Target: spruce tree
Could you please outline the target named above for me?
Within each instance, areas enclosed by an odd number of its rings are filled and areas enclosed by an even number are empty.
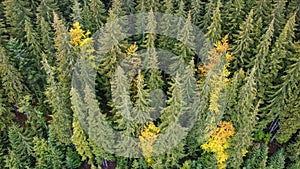
[[[223,20],[223,24],[222,26],[224,30],[224,34],[231,34],[229,35],[229,39],[231,42],[233,38],[232,35],[236,33],[239,27],[243,21],[245,16],[245,4],[244,0],[237,0],[233,1],[228,1],[224,6],[224,15],[222,15]]]
[[[28,70],[27,75],[27,79],[36,92],[41,90],[42,86],[34,85],[37,84],[42,84],[44,81],[44,72],[43,72],[39,70],[41,66],[41,60],[42,49],[40,44],[40,40],[38,36],[38,35],[34,29],[32,24],[31,23],[29,18],[26,18],[25,22],[25,26],[24,28],[26,33],[25,35],[26,41],[26,45],[28,50],[31,57],[29,58],[27,58],[29,63],[26,64],[31,64],[31,68],[32,66],[30,73]]]
[[[256,68],[257,89],[259,99],[260,98],[264,98],[265,93],[265,89],[264,84],[268,83],[266,81],[265,74],[267,73],[266,70],[267,61],[268,63],[267,57],[270,53],[270,48],[272,39],[274,35],[274,21],[272,20],[268,28],[265,33],[261,38],[261,41],[259,45],[257,46],[255,60],[251,61],[253,63]]]
[[[270,19],[271,2],[270,0],[255,0],[255,5],[253,6],[254,12],[254,19],[256,22],[259,18],[263,18],[262,19],[264,26],[268,24],[270,22],[269,17]]]
[[[4,7],[4,12],[6,20],[6,22],[9,26],[8,32],[11,37],[14,37],[22,40],[25,34],[24,27],[26,17],[32,17],[32,12],[29,6],[29,2],[28,1],[20,0],[6,0],[2,2]]]
[[[144,64],[148,69],[146,73],[147,73],[146,82],[148,85],[149,90],[150,88],[150,105],[155,113],[159,112],[163,104],[161,101],[163,100],[163,93],[161,89],[164,83],[161,76],[161,71],[159,65],[158,55],[156,49],[155,43],[157,36],[154,34],[157,26],[157,22],[154,14],[152,10],[150,10],[147,17],[148,21],[148,23],[146,27],[146,31],[148,32],[145,37],[144,45],[146,49],[146,53],[143,59]]]
[[[0,41],[0,45],[4,45],[5,42],[6,44],[7,38],[8,38],[6,34],[7,32],[6,28],[4,27],[6,26],[3,19],[1,17],[0,20],[0,37],[1,37]],[[2,16],[2,13],[1,14]]]
[[[275,36],[278,36],[282,28],[284,23],[285,23],[285,11],[287,0],[277,0],[274,5],[272,12],[271,18],[274,19],[274,32]]]
[[[72,129],[73,129],[72,139],[71,137],[72,141],[72,142],[75,146],[78,153],[81,157],[81,160],[84,161],[85,161],[88,157],[90,165],[93,162],[91,161],[93,157],[91,149],[89,146],[85,133],[81,126],[80,121],[79,122],[75,115],[73,119]]]
[[[290,42],[293,41],[295,25],[295,15],[293,15],[288,21],[282,32],[276,41],[273,49],[271,54],[268,59],[270,61],[266,64],[267,68],[265,68],[269,73],[264,76],[266,87],[263,89],[267,91],[266,92],[265,97],[263,98],[265,102],[269,102],[270,104],[266,106],[266,109],[261,117],[260,122],[262,125],[266,125],[270,122],[276,117],[281,114],[286,114],[284,110],[282,110],[282,106],[278,106],[276,110],[275,110],[273,106],[278,104],[279,103],[275,103],[279,101],[277,97],[271,96],[278,92],[278,89],[274,90],[274,89],[275,88],[271,86],[277,86],[281,83],[283,83],[283,81],[279,78],[283,75],[279,72],[285,68],[285,58],[287,58],[291,57],[290,51],[290,47],[294,44]],[[271,102],[268,100],[273,99]]]
[[[53,26],[55,30],[55,37],[54,41],[55,45],[56,53],[55,55],[57,63],[55,70],[48,63],[46,58],[43,59],[43,63],[44,68],[48,75],[47,82],[49,85],[46,90],[46,100],[52,109],[53,112],[52,119],[50,126],[54,135],[58,138],[61,143],[69,144],[71,141],[71,118],[72,112],[70,108],[70,101],[69,97],[71,77],[71,68],[74,63],[75,58],[72,55],[72,50],[69,41],[66,29],[62,22],[54,12],[54,21]],[[54,76],[58,73],[57,77]]]
[[[14,66],[14,65],[9,59],[7,54],[6,53],[5,49],[0,46],[0,74],[2,86],[4,90],[5,95],[8,97],[8,101],[9,103],[13,103],[17,105],[21,99],[26,89],[22,81],[22,77],[18,71]]]
[[[238,35],[236,35],[236,39],[234,43],[235,44],[233,50],[232,54],[235,58],[234,65],[234,69],[237,70],[241,68],[245,71],[249,68],[248,65],[251,64],[251,57],[253,54],[253,42],[254,44],[253,37],[253,28],[254,30],[253,21],[253,10],[251,10],[247,17],[247,18],[240,26],[240,30],[238,31]]]
[[[283,149],[281,149],[279,150],[275,153],[268,159],[267,166],[268,169],[284,169],[285,167],[285,158]]]
[[[206,13],[204,13],[205,7],[205,2],[204,2],[201,0],[193,0],[195,1],[191,1],[191,15],[192,21],[194,25],[199,26],[201,23],[203,19],[204,18],[200,16],[202,16]]]
[[[82,13],[81,3],[79,2],[77,1],[79,0],[73,0],[72,15],[71,14],[73,22],[81,22],[83,20]]]
[[[177,34],[177,38],[180,42],[176,44],[176,51],[181,59],[185,60],[186,63],[189,63],[193,58],[195,47],[195,43],[194,45],[195,40],[195,36],[193,34],[193,29],[191,21],[191,17],[190,13],[189,13],[182,29],[180,30],[178,36]]]
[[[7,167],[12,168],[28,168],[32,167],[33,163],[33,160],[31,155],[32,153],[32,140],[33,139],[28,136],[28,131],[25,131],[19,126],[14,125],[9,128],[8,135],[11,148],[11,149],[7,158],[6,163]]]
[[[95,19],[95,24],[97,29],[95,30],[99,30],[104,24],[106,20],[106,11],[104,3],[100,0],[91,0],[89,4],[90,10],[94,19]]]
[[[52,152],[51,148],[48,144],[48,142],[44,139],[39,138],[35,137],[33,141],[34,144],[33,149],[34,152],[33,155],[35,157],[36,161],[35,168],[38,169],[51,169],[52,167]]]
[[[240,89],[236,102],[237,102],[236,107],[231,110],[230,119],[233,123],[235,129],[235,133],[230,142],[230,157],[229,164],[231,167],[235,167],[239,168],[243,162],[243,158],[244,154],[251,145],[253,136],[252,135],[253,130],[256,123],[256,116],[258,109],[258,107],[255,102],[256,97],[255,80],[255,67],[251,70],[251,74],[247,77],[244,85]],[[237,84],[232,84],[235,85]],[[233,94],[235,93],[230,93]]]
[[[164,7],[165,7],[163,16],[162,17],[159,21],[164,24],[159,28],[162,32],[162,36],[161,34],[158,38],[158,44],[160,48],[167,49],[172,49],[173,45],[174,47],[175,40],[167,36],[163,36],[163,35],[170,34],[176,34],[176,30],[171,26],[173,25],[175,21],[170,18],[169,15],[172,15],[174,12],[174,6],[172,0],[164,0]]]
[[[56,1],[54,0],[42,0],[44,1],[40,1],[40,3],[37,8],[36,11],[37,9],[37,24],[40,23],[41,23],[41,19],[44,18],[45,21],[49,23],[48,24],[52,23],[53,19],[53,11],[58,12],[58,5]]]
[[[251,152],[247,156],[247,158],[244,163],[243,168],[248,169],[256,168],[258,169],[262,169],[266,168],[267,159],[268,157],[267,155],[268,151],[268,147],[265,145],[259,146],[261,145],[254,145]]]
[[[207,29],[207,33],[205,34],[208,39],[213,43],[215,43],[219,40],[221,40],[222,32],[221,24],[222,26],[221,13],[220,9],[222,5],[222,4],[220,0],[218,0],[217,5],[213,12],[211,19],[211,23]]]
[[[54,54],[54,48],[53,35],[53,31],[50,24],[43,18],[45,17],[41,17],[40,22],[38,26],[38,27],[40,31],[39,31],[41,42],[40,46],[41,46],[43,52],[48,56],[51,64],[53,62],[53,58],[50,57],[53,52]]]
[[[202,20],[201,19],[200,27],[203,31],[205,34],[207,31],[209,26],[211,25],[213,13],[215,6],[214,0],[208,0],[210,1],[206,3],[205,6],[205,13]]]
[[[138,72],[137,78],[135,80],[136,85],[135,86],[136,94],[134,97],[135,102],[133,110],[134,115],[133,116],[137,117],[135,118],[135,122],[139,122],[143,123],[150,120],[151,116],[150,101],[150,94],[148,89],[146,89],[146,86],[148,85],[145,84],[144,77],[140,69]]]
[[[180,140],[183,136],[187,134],[186,128],[183,127],[180,122],[180,116],[184,114],[184,100],[183,95],[182,82],[181,78],[177,72],[175,76],[170,84],[169,93],[170,97],[167,101],[168,106],[162,110],[162,114],[160,118],[162,122],[159,127],[161,130],[162,134],[158,136],[158,139],[154,146],[155,153],[159,153],[162,146],[166,148],[172,146],[171,149],[167,149],[167,152],[162,155],[155,157],[154,161],[158,159],[162,158],[164,162],[164,166],[168,168],[179,167],[179,160],[184,157],[184,146],[185,144],[183,140]]]

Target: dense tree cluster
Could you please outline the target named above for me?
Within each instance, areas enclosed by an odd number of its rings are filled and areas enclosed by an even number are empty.
[[[132,169],[147,168],[160,169],[164,168],[201,169],[231,168],[260,169],[300,169],[300,0],[294,0],[143,0],[0,0],[0,169],[46,169],[107,168]],[[75,74],[91,79],[93,70],[96,71],[94,87],[82,77],[82,83],[78,84],[82,90],[73,86],[74,80],[71,75]],[[78,63],[86,63],[91,67],[74,70]],[[160,49],[171,51],[162,56]],[[141,14],[140,17],[126,17],[131,14]],[[128,38],[126,31],[136,33]],[[160,150],[169,145],[175,145],[168,149]],[[132,143],[131,138],[138,140]],[[101,55],[101,61],[96,60]]]

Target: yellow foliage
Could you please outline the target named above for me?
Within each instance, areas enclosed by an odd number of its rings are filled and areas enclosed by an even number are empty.
[[[156,139],[157,135],[160,131],[160,129],[159,128],[155,126],[153,122],[150,122],[145,125],[142,131],[140,136],[139,137],[140,141],[138,145],[142,149],[143,155],[146,159],[148,166],[151,166],[152,163],[151,154],[153,151],[153,145]]]
[[[226,52],[232,49],[229,47],[228,38],[228,33],[221,41],[220,43],[220,41],[216,42],[215,47],[218,53],[221,53]]]
[[[92,39],[87,37],[91,34],[90,31],[86,31],[86,32],[82,30],[79,24],[79,22],[75,22],[73,25],[73,28],[70,29],[69,34],[71,41],[70,39],[70,43],[76,46],[81,46],[85,44],[91,40]]]
[[[135,42],[134,44],[129,47],[126,51],[127,56],[135,55],[136,50],[137,51],[138,47]]]
[[[242,155],[243,157],[246,156],[246,155],[248,152],[246,149],[242,149]]]
[[[221,169],[226,168],[226,164],[224,163],[228,158],[228,153],[227,155],[226,150],[229,146],[228,145],[228,139],[229,137],[234,135],[234,128],[231,122],[229,122],[223,121],[225,122],[220,122],[217,129],[213,132],[210,138],[202,145],[201,146],[203,149],[207,151],[216,153],[216,158],[218,162],[218,168]]]
[[[210,57],[209,56],[210,63],[209,65],[205,65],[205,68],[209,71],[215,71],[217,65],[219,65],[220,59],[223,56],[225,56],[225,62],[222,69],[222,77],[218,74],[212,74],[210,78],[213,80],[211,93],[210,100],[209,110],[213,113],[217,114],[221,114],[222,113],[220,109],[221,105],[219,104],[220,96],[222,95],[222,91],[224,91],[224,88],[230,84],[229,82],[230,82],[229,78],[230,72],[228,69],[230,65],[230,61],[234,60],[233,59],[233,57],[229,52],[230,48],[228,42],[228,35],[227,35],[220,41],[216,42],[215,46],[214,50],[213,48],[210,52],[209,51]],[[211,122],[214,123],[214,121]]]

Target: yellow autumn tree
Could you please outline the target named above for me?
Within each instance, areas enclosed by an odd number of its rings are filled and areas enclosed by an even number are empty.
[[[229,52],[230,51],[230,47],[228,43],[228,34],[222,40],[215,43],[215,47],[209,51],[209,63],[204,65],[204,67],[206,74],[206,81],[209,85],[209,103],[208,107],[209,113],[208,113],[206,131],[211,131],[208,133],[208,137],[216,127],[215,123],[216,125],[222,118],[223,112],[226,100],[226,94],[224,91],[229,87],[230,83],[229,74],[230,76],[229,68],[230,62],[233,58]]]
[[[144,127],[139,137],[140,142],[139,142],[138,146],[142,149],[142,153],[145,158],[147,162],[148,166],[151,166],[152,162],[151,155],[152,154],[154,150],[153,149],[153,145],[156,139],[158,134],[160,131],[161,130],[157,127],[155,125],[153,122],[148,122]]]
[[[234,134],[234,128],[231,122],[223,121],[221,122],[220,122],[217,129],[215,130],[214,131],[211,136],[201,147],[206,151],[215,153],[219,169],[223,169],[227,167],[226,166],[225,162],[228,158],[229,156],[226,150],[229,146],[228,141],[229,137],[233,136]]]
[[[73,25],[73,29],[72,27],[69,32],[70,39],[70,43],[76,46],[82,46],[87,43],[87,42],[91,40],[91,38],[89,38],[90,33],[91,35],[90,31],[86,31],[82,30],[80,25],[79,22],[75,22]]]

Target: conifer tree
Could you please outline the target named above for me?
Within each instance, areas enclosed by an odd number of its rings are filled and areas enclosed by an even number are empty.
[[[144,46],[146,49],[146,53],[143,59],[143,63],[148,69],[147,73],[146,82],[148,85],[149,90],[150,88],[150,105],[156,115],[160,110],[163,104],[161,101],[163,98],[163,92],[160,90],[164,83],[161,76],[161,71],[159,67],[159,62],[155,44],[156,38],[155,31],[157,26],[157,22],[154,14],[152,10],[151,9],[148,13],[148,23],[146,27],[146,31],[148,32],[145,37]]]
[[[35,157],[36,161],[35,168],[38,169],[48,169],[52,168],[52,160],[51,162],[52,156],[52,152],[51,147],[50,147],[45,139],[42,139],[35,137],[33,141],[34,144],[33,149],[34,152],[33,155]]]
[[[14,116],[10,111],[11,108],[7,106],[7,100],[4,96],[3,89],[1,89],[0,92],[0,133],[5,132],[11,123]],[[4,137],[3,138],[4,140]]]
[[[73,0],[73,4],[74,2],[72,9],[72,18],[73,22],[81,22],[83,20],[82,13],[81,3],[79,2],[77,1],[79,0]]]
[[[150,120],[151,115],[150,100],[150,94],[148,89],[146,89],[146,86],[148,85],[145,84],[144,77],[141,71],[139,69],[137,77],[135,81],[136,85],[135,86],[136,94],[134,97],[135,102],[133,110],[134,116],[136,117],[135,122],[140,122],[142,123]]]
[[[225,9],[225,13],[222,17],[224,21],[222,25],[222,26],[224,30],[224,34],[231,34],[229,35],[229,39],[231,42],[233,38],[232,35],[236,33],[238,29],[240,24],[243,22],[245,15],[245,4],[244,0],[237,0],[233,1],[228,1],[224,6]]]
[[[269,60],[271,60],[267,64],[267,68],[265,68],[269,73],[264,76],[266,80],[265,84],[268,84],[265,88],[266,92],[266,97],[264,97],[264,101],[269,101],[270,98],[274,98],[274,99],[271,104],[266,107],[267,109],[262,116],[260,122],[263,125],[265,125],[272,121],[274,118],[281,114],[285,114],[287,113],[283,113],[282,107],[280,106],[275,110],[272,106],[278,104],[274,102],[280,101],[279,100],[269,95],[272,95],[277,92],[272,86],[276,86],[281,83],[284,82],[279,79],[278,78],[283,75],[281,75],[280,71],[285,67],[284,64],[284,58],[292,57],[290,55],[290,48],[294,44],[290,42],[293,41],[295,25],[295,15],[293,15],[288,21],[282,32],[276,41],[272,53],[268,59]]]
[[[259,20],[254,21],[256,20],[253,20],[254,26],[253,24],[254,28],[253,34],[254,36],[253,38],[254,44],[255,45],[253,46],[258,46],[261,41],[259,40],[261,40],[261,36],[262,36],[264,32],[263,31],[263,21],[261,17],[259,18],[257,19]],[[257,52],[255,49],[256,48],[254,47],[254,53],[256,56]]]
[[[112,24],[108,22],[113,22],[117,19],[118,15],[114,10],[109,10],[109,15],[107,23],[105,26],[106,31],[104,35],[103,34],[103,39],[96,39],[96,42],[101,44],[102,47],[97,51],[96,50],[97,54],[103,55],[108,51],[109,51],[107,55],[101,60],[103,60],[101,64],[101,69],[99,70],[101,74],[107,74],[108,77],[112,77],[117,64],[117,61],[122,58],[121,51],[121,43],[120,45],[118,39],[122,39],[125,35],[122,31],[121,29],[121,25],[117,23]],[[99,51],[99,50],[103,50],[104,51]]]
[[[253,53],[253,42],[254,44],[253,37],[253,28],[254,30],[253,21],[253,10],[251,10],[247,17],[247,18],[240,26],[240,30],[238,31],[238,35],[236,35],[235,45],[232,53],[235,57],[234,66],[235,70],[237,70],[241,68],[246,71],[248,67],[249,66],[246,65],[251,64],[251,57]]]
[[[70,109],[70,102],[69,97],[71,77],[71,68],[74,63],[75,58],[72,55],[72,50],[69,41],[66,29],[62,22],[54,12],[54,21],[53,26],[55,30],[55,44],[57,65],[56,69],[58,73],[58,77],[54,76],[56,72],[48,63],[46,58],[43,59],[43,64],[44,68],[48,75],[47,82],[49,86],[46,90],[47,103],[49,104],[53,111],[52,120],[50,126],[54,135],[58,138],[61,143],[69,144],[71,141],[71,117],[72,113]]]
[[[207,29],[207,33],[205,34],[208,39],[213,43],[218,42],[216,41],[221,40],[222,32],[221,24],[222,24],[221,16],[221,12],[220,9],[222,5],[221,1],[219,0],[218,0],[217,5],[213,12],[211,20],[211,24],[210,25]]]
[[[7,143],[8,145],[8,141],[7,132],[3,131],[0,131],[0,137],[1,135],[0,140],[0,164],[6,165],[5,164],[5,160],[7,156],[8,152],[7,148],[6,147]]]
[[[259,45],[257,46],[255,60],[250,62],[255,65],[256,69],[257,88],[258,96],[259,98],[263,98],[263,97],[265,93],[265,89],[264,84],[267,84],[266,79],[264,75],[268,72],[266,72],[267,58],[268,54],[269,56],[270,50],[271,42],[274,35],[274,21],[272,20],[268,28],[265,33],[261,38],[261,41]]]
[[[127,15],[134,14],[135,12],[135,8],[136,4],[134,0],[125,0],[124,4],[123,2],[124,6],[123,8],[125,9]]]
[[[104,3],[100,0],[91,0],[89,4],[89,7],[93,17],[95,20],[95,24],[97,29],[95,30],[99,30],[101,26],[103,26],[106,20],[106,11]]]
[[[3,19],[1,17],[0,20],[0,34],[1,38],[0,41],[0,45],[4,45],[4,44],[7,40],[8,37],[6,36],[7,30],[5,28],[5,24]],[[2,11],[1,14],[2,16]]]
[[[262,169],[266,168],[268,148],[266,145],[259,146],[261,145],[255,145],[252,150],[247,156],[247,158],[244,163],[243,166],[243,168],[248,169],[256,168],[258,169]]]
[[[24,27],[26,35],[25,33],[25,35],[27,48],[31,57],[31,59],[28,58],[28,62],[33,66],[30,67],[33,67],[31,71],[32,72],[27,72],[28,75],[27,75],[29,82],[30,80],[30,85],[33,85],[35,89],[33,90],[39,91],[41,87],[33,84],[38,83],[40,84],[43,83],[44,78],[43,80],[44,74],[39,69],[41,66],[41,58],[42,50],[40,44],[40,40],[38,36],[38,35],[34,29],[32,24],[31,23],[29,18],[26,18],[25,23],[25,27]]]
[[[26,89],[22,81],[22,77],[18,71],[14,66],[14,64],[10,62],[8,56],[5,51],[5,49],[0,46],[0,74],[2,86],[4,90],[5,95],[8,97],[8,102],[11,103],[17,104],[20,100],[22,96],[22,93],[24,93]]]
[[[76,151],[69,147],[68,148],[66,155],[66,160],[65,164],[66,168],[71,169],[75,168],[79,168],[80,167],[82,162],[81,161],[80,156]],[[95,167],[93,166],[95,165],[91,165],[91,168]]]
[[[278,36],[282,28],[284,23],[285,23],[285,11],[287,0],[277,0],[275,3],[273,8],[271,17],[274,21],[274,32],[275,36]]]
[[[14,37],[22,40],[25,34],[24,27],[26,17],[30,17],[32,16],[32,12],[29,7],[29,3],[28,1],[20,0],[6,0],[2,2],[4,7],[4,11],[6,22],[9,26],[8,32],[11,37]]]
[[[150,11],[151,9],[155,12],[159,12],[160,5],[158,0],[145,0],[145,3],[147,11]]]
[[[90,165],[93,162],[91,161],[93,157],[91,149],[89,146],[88,142],[83,129],[81,127],[80,120],[79,122],[75,115],[73,119],[72,130],[73,128],[72,142],[74,144],[79,155],[83,158],[80,159],[83,161],[85,161],[88,157]]]
[[[174,10],[174,7],[173,0],[164,0],[163,3],[162,9],[165,14],[173,14]]]
[[[53,31],[49,23],[43,18],[45,17],[41,17],[40,20],[40,22],[38,26],[40,29],[39,33],[41,36],[40,35],[41,43],[41,47],[43,52],[48,56],[51,56],[52,53],[54,53],[54,48],[53,35]],[[53,61],[53,59],[50,59],[50,57],[49,58],[51,64]]]
[[[160,20],[161,23],[165,23],[159,28],[161,30],[163,35],[161,35],[158,38],[159,47],[165,49],[171,49],[175,43],[174,40],[167,36],[162,36],[168,34],[176,34],[174,28],[170,25],[173,25],[175,21],[170,18],[169,15],[174,13],[174,6],[172,0],[164,0],[164,7],[165,7],[163,16],[162,17]]]
[[[116,16],[119,17],[124,16],[126,13],[127,12],[123,10],[124,2],[119,0],[114,0],[112,1],[112,5],[111,9]]]
[[[285,159],[283,151],[283,149],[281,149],[275,153],[268,159],[267,168],[270,169],[284,169],[285,163]]]
[[[203,18],[204,17],[199,17],[204,15],[205,6],[205,2],[204,2],[201,0],[193,0],[195,1],[191,1],[191,16],[193,24],[199,26]]]
[[[10,143],[11,149],[9,152],[9,155],[6,161],[6,163],[7,167],[12,168],[31,168],[33,163],[31,153],[32,155],[32,141],[30,137],[28,135],[28,131],[24,131],[21,127],[14,125],[9,128],[8,135]]]
[[[285,154],[286,159],[286,163],[288,163],[287,159],[290,163],[288,166],[289,169],[295,169],[300,166],[299,160],[300,154],[299,147],[300,149],[300,143],[299,138],[300,140],[300,135],[298,132],[295,136],[295,139],[290,141],[286,146],[284,156]]]
[[[295,106],[299,104],[299,89],[297,88],[297,84],[299,80],[299,68],[300,62],[299,57],[299,53],[295,54],[293,58],[291,58],[293,64],[286,70],[286,74],[282,76],[282,83],[276,87],[277,91],[273,95],[272,99],[269,104],[272,105],[270,114],[278,114],[280,118],[280,129],[278,134],[276,138],[278,142],[283,143],[287,142],[291,138],[293,134],[297,132],[300,127],[298,122],[297,124],[297,119],[299,119],[299,113],[297,113],[297,106]]]
[[[213,13],[215,6],[214,0],[209,0],[205,5],[205,13],[201,22],[200,27],[204,32],[205,34],[207,31],[209,26],[211,25]]]
[[[169,93],[170,97],[167,101],[168,106],[162,110],[162,114],[160,118],[162,122],[159,127],[164,135],[159,135],[157,141],[154,145],[154,150],[158,154],[161,147],[168,147],[173,144],[174,146],[161,156],[157,156],[154,160],[155,161],[161,158],[165,161],[164,165],[168,168],[179,167],[179,160],[184,157],[184,141],[180,140],[183,136],[187,134],[185,128],[181,125],[180,120],[180,116],[184,114],[184,102],[182,86],[182,82],[181,78],[177,72],[175,76],[172,80],[171,86],[169,89]]]
[[[230,166],[239,168],[243,161],[243,157],[252,143],[252,134],[254,127],[256,123],[256,116],[258,109],[258,107],[255,102],[256,97],[255,82],[255,66],[251,72],[245,83],[241,88],[236,101],[238,103],[230,115],[230,119],[233,123],[235,130],[235,134],[232,138],[230,144],[230,155],[231,157],[229,161]],[[232,84],[235,85],[237,84]]]
[[[48,22],[48,24],[52,23],[53,19],[53,11],[58,12],[59,12],[58,9],[57,2],[54,0],[42,0],[44,1],[40,1],[40,3],[37,8],[36,11],[37,9],[37,24],[40,23],[41,23],[41,19],[44,18],[44,21]]]
[[[176,44],[177,49],[175,50],[179,53],[179,57],[184,60],[185,60],[186,63],[189,63],[193,58],[195,47],[194,40],[195,42],[195,37],[193,34],[193,29],[191,21],[191,16],[189,12],[188,15],[183,27],[179,32],[178,36],[177,34],[177,39],[181,42]]]
[[[183,0],[180,0],[179,6],[178,9],[174,10],[176,11],[176,16],[179,17],[177,25],[177,29],[176,27],[178,34],[179,32],[183,26],[184,24],[184,18],[186,18],[186,14],[187,14],[185,10],[185,4]]]
[[[254,19],[256,22],[259,18],[263,18],[262,19],[264,26],[268,24],[270,22],[269,17],[270,19],[271,1],[269,0],[256,0],[255,3],[254,7],[253,5],[254,13]]]

